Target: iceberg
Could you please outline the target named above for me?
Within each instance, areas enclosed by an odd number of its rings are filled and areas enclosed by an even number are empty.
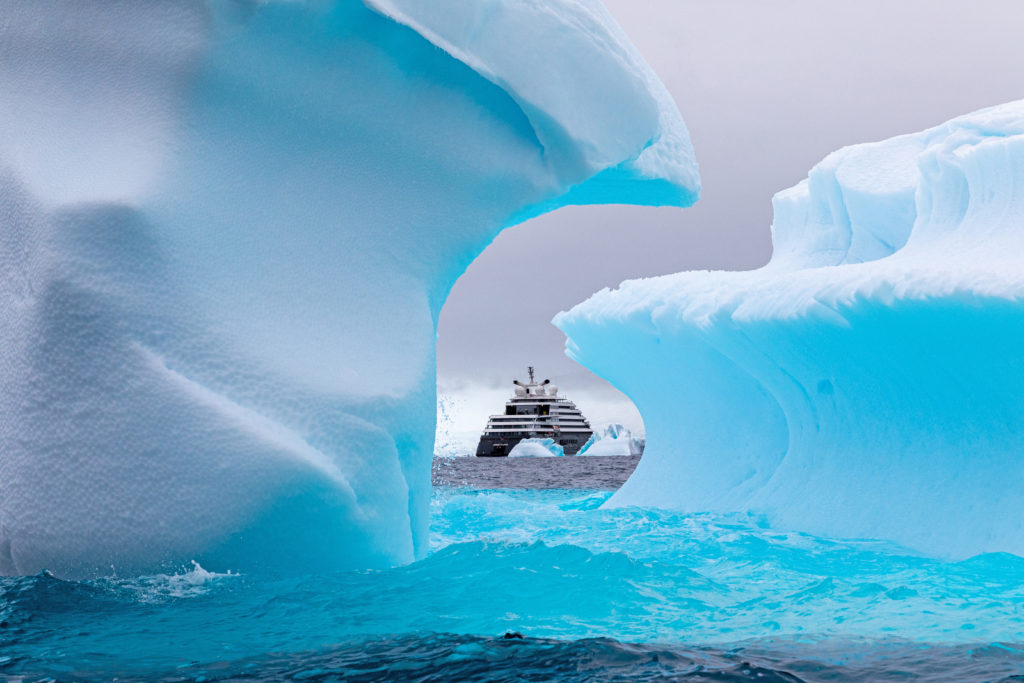
[[[594,431],[590,438],[579,452],[579,456],[633,456],[642,455],[644,448],[643,439],[633,436],[629,429],[620,424],[612,423]]]
[[[8,6],[0,23],[0,532],[0,574],[28,574],[47,569],[62,577],[151,572],[195,561],[213,571],[282,571],[387,566],[425,555],[436,384],[434,349],[438,313],[454,280],[501,229],[563,204],[605,202],[688,205],[699,195],[699,180],[686,128],[670,96],[598,1],[419,3],[406,0],[61,3],[43,0]]]
[[[564,457],[565,454],[562,446],[550,438],[527,438],[522,440],[509,452],[508,457]]]
[[[774,525],[828,536],[888,539],[933,556],[960,558],[997,550],[1024,555],[1024,532],[1019,515],[1024,503],[1024,392],[1024,100],[968,114],[922,132],[840,149],[815,166],[803,182],[774,196],[773,255],[767,266],[748,272],[692,272],[626,282],[614,291],[604,290],[554,319],[568,337],[566,353],[628,394],[644,417],[648,447],[635,472],[608,505],[651,505],[687,511],[759,511]]]

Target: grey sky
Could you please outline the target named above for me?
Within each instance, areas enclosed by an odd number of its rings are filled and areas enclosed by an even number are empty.
[[[979,108],[1024,97],[1024,4],[1015,0],[972,2],[861,0],[855,2],[702,0],[606,0],[607,6],[672,93],[688,125],[701,169],[703,197],[687,210],[620,206],[569,207],[505,231],[472,265],[455,286],[441,315],[438,348],[439,387],[464,397],[460,409],[470,424],[501,405],[473,405],[483,400],[466,385],[507,383],[530,362],[558,382],[587,413],[587,401],[612,400],[609,388],[563,355],[564,336],[549,323],[554,314],[621,280],[693,269],[745,269],[759,266],[770,258],[771,196],[805,177],[811,166],[838,147],[919,130]]]

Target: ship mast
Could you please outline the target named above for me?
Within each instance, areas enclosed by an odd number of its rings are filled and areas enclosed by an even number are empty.
[[[528,366],[528,368],[529,380],[531,385],[535,383],[534,380],[534,367],[532,366]]]

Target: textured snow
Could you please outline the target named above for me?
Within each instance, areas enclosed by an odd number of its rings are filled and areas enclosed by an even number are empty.
[[[593,434],[577,455],[584,456],[628,456],[643,455],[643,440],[633,436],[629,429],[620,424],[614,423],[594,430]]]
[[[814,166],[806,180],[774,197],[773,256],[769,265],[751,272],[692,272],[624,283],[615,291],[604,290],[555,320],[568,336],[568,354],[617,386],[633,399],[644,416],[648,448],[634,475],[612,499],[611,505],[655,505],[690,511],[762,511],[773,524],[827,535],[891,539],[927,553],[958,558],[992,550],[1023,554],[1024,444],[1024,229],[1024,101],[975,112],[919,133],[841,149]]]
[[[62,576],[153,571],[195,560],[212,571],[383,566],[425,554],[436,387],[434,349],[437,314],[454,280],[503,227],[560,204],[588,201],[690,204],[700,190],[685,127],[663,89],[603,9],[593,3],[559,0],[541,4],[357,2],[72,2],[7,3],[0,26],[0,525],[0,573],[33,573],[47,568]]]
[[[522,440],[509,452],[508,457],[562,457],[565,455],[562,446],[550,438],[528,438]]]
[[[560,203],[611,203],[624,192],[627,203],[690,205],[696,200],[700,182],[687,129],[667,89],[640,56],[600,2],[594,0],[528,1],[490,0],[468,3],[423,3],[416,0],[367,0],[367,4],[411,27],[507,91],[526,115],[545,150],[569,150],[556,161],[584,174],[597,174],[559,199]],[[537,74],[559,69],[577,76],[572,79],[537,78]]]

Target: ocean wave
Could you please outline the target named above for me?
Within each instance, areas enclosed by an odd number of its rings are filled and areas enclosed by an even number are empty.
[[[47,574],[0,579],[0,653],[9,658],[0,672],[40,671],[57,678],[85,669],[157,672],[215,662],[264,661],[268,653],[331,653],[342,643],[429,639],[440,633],[487,639],[511,631],[538,643],[607,639],[619,643],[660,643],[674,652],[698,645],[720,651],[768,652],[764,661],[786,662],[817,651],[821,662],[840,657],[834,643],[886,643],[897,637],[907,650],[966,653],[998,643],[1012,649],[1024,641],[1024,558],[1003,554],[982,555],[960,562],[942,562],[884,542],[825,538],[773,528],[757,515],[690,514],[642,508],[600,509],[609,493],[578,491],[476,491],[440,489],[433,499],[432,553],[422,561],[383,571],[323,572],[312,566],[304,577],[214,574],[197,566],[143,578],[64,582]]]

